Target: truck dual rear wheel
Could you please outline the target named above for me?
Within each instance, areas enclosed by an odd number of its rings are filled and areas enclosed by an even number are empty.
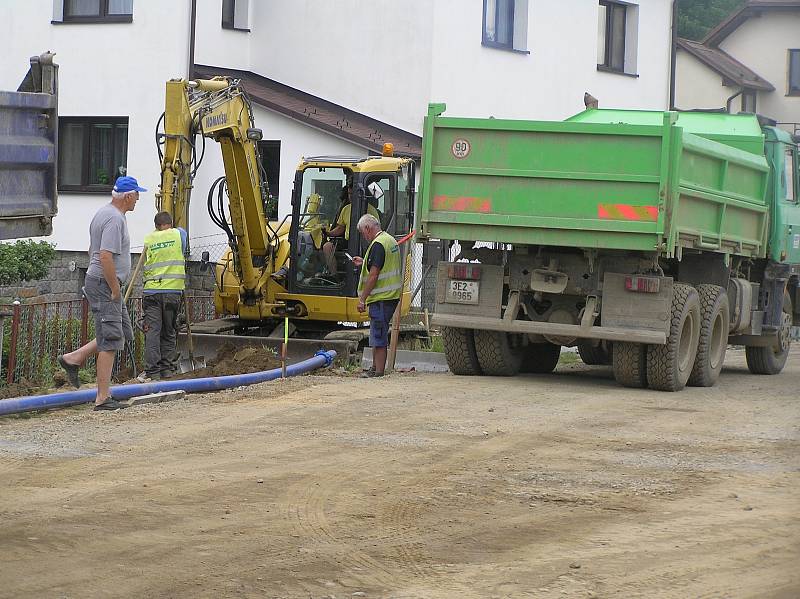
[[[729,313],[729,303],[726,290],[719,286],[707,284],[697,285],[700,302],[701,319],[699,343],[697,353],[692,371],[688,380],[689,386],[709,387],[714,385],[719,377],[726,353],[730,318]]]
[[[525,347],[520,349],[522,353],[521,372],[543,374],[552,372],[558,363],[562,346],[550,343],[532,343]]]
[[[700,302],[697,290],[690,285],[676,283],[673,287],[673,295],[671,308],[670,331],[666,345],[649,345],[647,353],[647,377],[650,388],[665,391],[679,391],[686,385],[694,365],[699,341],[701,322]]]
[[[791,345],[792,307],[790,295],[786,290],[783,301],[782,322],[778,334],[778,345],[773,347],[760,347],[746,346],[746,362],[751,373],[769,375],[777,374],[782,371],[786,363]]]
[[[512,345],[512,334],[500,331],[476,330],[474,334],[476,351],[478,362],[483,373],[490,376],[513,376],[519,373],[523,355],[518,348]]]
[[[473,330],[469,329],[449,327],[442,327],[442,337],[444,348],[445,357],[449,368],[452,373],[458,375],[479,375],[482,373],[476,352],[474,338],[474,334]]]
[[[646,388],[648,383],[647,376],[647,346],[642,344],[623,342],[614,342],[612,348],[612,366],[615,380],[620,384],[627,387],[636,388]]]
[[[611,348],[610,342],[603,341],[599,342],[589,339],[578,342],[577,346],[578,352],[583,362],[588,365],[607,365],[612,363]]]

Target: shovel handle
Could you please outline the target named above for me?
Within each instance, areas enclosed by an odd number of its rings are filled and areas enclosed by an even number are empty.
[[[128,283],[124,296],[123,303],[127,303],[134,287],[135,281],[142,267],[146,251],[146,245],[139,257],[133,272],[130,277]]]

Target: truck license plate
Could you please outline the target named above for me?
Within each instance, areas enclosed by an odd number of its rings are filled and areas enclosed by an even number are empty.
[[[475,281],[450,280],[446,293],[445,301],[449,303],[474,304],[478,304],[479,292],[479,282]]]

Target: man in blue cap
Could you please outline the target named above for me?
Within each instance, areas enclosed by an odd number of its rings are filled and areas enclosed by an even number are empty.
[[[97,393],[94,410],[118,410],[129,405],[113,399],[110,393],[110,383],[115,354],[124,348],[125,342],[134,339],[130,318],[122,298],[121,287],[131,274],[130,240],[126,217],[126,213],[134,210],[140,192],[148,191],[140,186],[134,177],[124,176],[117,179],[112,191],[112,200],[97,211],[90,224],[89,266],[86,273],[84,292],[94,316],[96,338],[77,350],[58,357],[59,363],[66,372],[70,382],[77,389],[80,385],[78,374],[80,366],[92,355],[97,355]]]

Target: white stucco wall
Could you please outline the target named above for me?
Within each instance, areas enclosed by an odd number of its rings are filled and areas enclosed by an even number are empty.
[[[724,108],[729,97],[741,89],[737,87],[727,87],[722,85],[722,78],[717,72],[708,67],[691,54],[679,48],[676,60],[676,83],[675,104],[678,109],[686,110],[693,109],[713,109]],[[735,112],[742,106],[740,99],[736,98],[732,106]]]
[[[800,96],[787,96],[788,48],[800,49],[800,7],[790,11],[766,11],[758,18],[748,19],[720,44],[720,48],[732,55],[775,86],[777,91],[759,94],[757,108],[759,113],[779,121],[800,122]]]
[[[336,0],[272,0],[254,3],[251,60],[252,70],[261,75],[318,96],[409,131],[420,133],[425,103],[430,95],[431,64],[437,57],[432,51],[433,26],[431,2],[427,0],[408,0],[399,3],[388,0]],[[461,16],[457,13],[456,20],[450,27],[457,27]],[[480,20],[476,32],[480,36]]]
[[[222,0],[197,0],[195,59],[195,64],[205,64],[243,70],[250,70],[250,63],[251,47],[255,45],[260,46],[260,39],[263,34],[256,36],[244,31],[225,29],[221,28],[222,14]],[[263,0],[250,0],[248,7],[250,15],[248,21],[251,22],[254,9],[254,5],[263,4]],[[139,2],[148,2],[154,0],[135,0]]]
[[[649,0],[638,6],[639,42],[628,47],[632,53],[635,49],[638,77],[597,71],[597,36],[598,2],[591,0],[568,0],[544,5],[531,1],[528,13],[528,55],[481,46],[482,3],[456,0],[438,0],[434,4],[436,26],[433,47],[432,100],[447,102],[448,114],[463,116],[494,116],[499,118],[560,119],[584,110],[583,95],[587,91],[599,99],[601,107],[665,109],[668,103],[670,46],[670,2],[663,0]],[[459,15],[460,27],[447,27],[454,15]]]

